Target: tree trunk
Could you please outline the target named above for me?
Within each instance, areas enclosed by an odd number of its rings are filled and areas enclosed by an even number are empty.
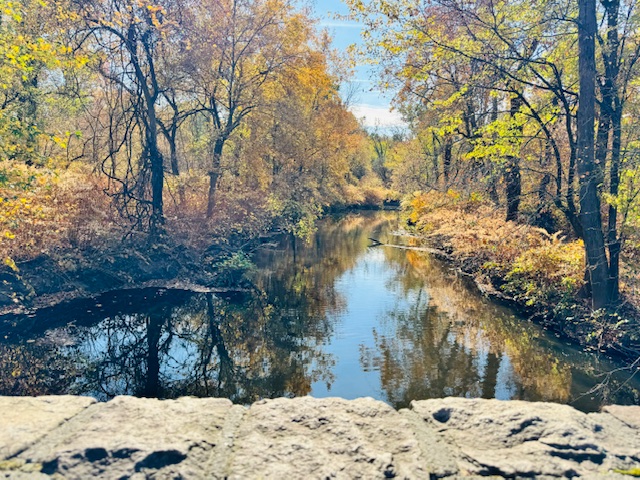
[[[170,150],[170,161],[172,173],[173,175],[178,176],[180,175],[178,160],[177,149],[175,136],[173,133],[168,139]]]
[[[620,97],[619,88],[619,68],[620,42],[618,31],[620,0],[611,0],[606,2],[601,1],[606,10],[607,16],[607,43],[606,48],[602,49],[605,68],[605,78],[603,96],[603,109],[605,105],[609,112],[610,129],[612,134],[610,166],[609,191],[610,196],[615,199],[619,193],[622,132],[621,124],[624,100]],[[609,283],[608,287],[609,301],[614,304],[619,298],[619,265],[621,245],[621,241],[617,228],[618,212],[615,203],[611,202],[608,209],[607,244],[609,255]],[[601,167],[604,173],[605,164],[603,160]],[[606,154],[602,157],[606,159]]]
[[[158,128],[156,114],[154,104],[149,104],[147,112],[148,116],[147,137],[147,146],[151,167],[152,210],[150,222],[151,232],[154,236],[160,233],[164,223],[163,204],[164,170],[164,164],[162,155],[158,147],[158,140],[157,136]]]
[[[497,207],[500,205],[500,198],[497,187],[498,180],[497,178],[498,174],[494,170],[494,166],[492,161],[490,160],[487,165],[488,183],[488,191],[489,197],[494,205]]]
[[[36,75],[23,83],[23,91],[20,95],[21,108],[20,109],[20,127],[28,126],[25,140],[26,150],[24,151],[27,165],[32,165],[37,156],[38,136],[38,129],[34,128],[38,123],[38,103],[35,97],[38,86],[38,80]]]
[[[602,87],[602,101],[600,105],[600,113],[596,138],[595,159],[596,185],[602,190],[604,183],[606,158],[608,150],[611,127],[611,100],[610,93],[607,92],[608,87]]]
[[[500,203],[500,199],[497,187],[497,178],[495,168],[495,163],[493,159],[486,160],[486,168],[488,180],[488,193],[491,200],[497,208]],[[497,122],[498,118],[498,111],[499,107],[498,98],[496,94],[492,100],[492,107],[490,119],[491,123]]]
[[[613,203],[609,205],[608,219],[607,240],[609,255],[609,301],[612,303],[617,302],[619,298],[619,265],[621,245],[621,240],[617,232],[617,207]],[[621,148],[621,108],[616,108],[612,121],[613,131],[612,151],[610,169],[610,195],[614,198],[619,194],[620,174]]]
[[[538,210],[540,211],[545,209],[548,202],[549,196],[548,188],[552,179],[550,173],[544,173],[539,185],[538,190],[539,205]],[[545,153],[541,160],[541,170],[546,171],[552,163],[553,158],[553,154],[551,142],[547,139],[545,146]]]
[[[212,168],[209,174],[209,188],[206,219],[210,219],[211,218],[215,209],[217,184],[219,179],[222,154],[225,141],[224,139],[220,137],[215,141],[212,160]]]
[[[443,168],[443,172],[445,184],[446,188],[449,184],[450,172],[452,161],[452,142],[451,137],[447,135],[444,139],[444,147]]]
[[[440,155],[439,147],[441,144],[435,132],[433,132],[432,135],[433,148],[432,167],[434,175],[434,180],[433,184],[438,185],[440,177],[439,164],[439,159]]]
[[[507,208],[506,221],[516,221],[518,216],[521,193],[521,177],[519,165],[519,159],[516,157],[508,157],[504,175],[506,187],[506,192]]]
[[[594,151],[596,63],[595,58],[596,11],[595,0],[579,0],[578,40],[579,44],[579,80],[580,86],[577,125],[577,163],[580,186],[580,217],[585,245],[587,263],[592,293],[592,308],[597,309],[607,307],[610,302],[608,283],[608,265],[606,256],[595,165]]]
[[[570,153],[567,183],[567,189],[565,198],[566,202],[566,208],[563,210],[566,216],[573,228],[576,235],[580,238],[584,238],[582,224],[578,214],[575,202],[575,180],[577,157],[577,148],[572,138],[571,116],[568,114],[566,117],[566,121],[569,141]]]
[[[506,194],[507,208],[506,221],[513,221],[517,220],[522,190],[519,160],[518,156],[509,156],[506,163],[504,176],[506,188]],[[517,95],[513,95],[510,101],[510,114],[513,119],[520,109],[523,104],[522,99]],[[520,133],[520,128],[515,129]]]
[[[539,185],[538,189],[539,205],[540,203],[539,209],[544,209],[546,204],[549,193],[548,192],[548,187],[551,182],[551,174],[545,173],[542,178]]]

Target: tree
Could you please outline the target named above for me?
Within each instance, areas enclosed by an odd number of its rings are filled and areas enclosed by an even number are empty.
[[[115,106],[119,111],[120,119],[118,123],[122,140],[111,144],[104,161],[112,164],[112,168],[103,170],[119,187],[115,195],[125,216],[141,228],[147,220],[152,235],[159,234],[164,223],[163,200],[164,176],[164,160],[159,145],[159,133],[158,106],[165,86],[160,84],[161,52],[165,40],[174,24],[167,19],[167,12],[164,7],[149,1],[127,0],[73,0],[77,10],[85,26],[77,32],[77,36],[85,47],[92,51],[98,59],[97,66],[99,72],[106,81],[116,89],[117,99]],[[124,151],[125,165],[117,169],[117,156]]]
[[[307,44],[287,66],[275,74],[273,81],[263,92],[262,107],[245,122],[250,135],[244,151],[245,157],[254,159],[246,174],[254,178],[257,172],[262,172],[263,184],[268,186],[268,194],[273,209],[284,217],[284,229],[303,235],[309,233],[322,208],[343,203],[352,185],[361,181],[367,172],[362,172],[359,156],[367,149],[366,139],[354,115],[347,110],[339,95],[337,77],[331,70],[328,60],[326,39],[309,35]]]
[[[601,95],[596,142],[595,161],[601,191],[605,191],[608,179],[608,216],[606,230],[606,242],[609,255],[609,294],[611,302],[617,302],[619,295],[619,268],[621,248],[624,238],[619,228],[618,201],[621,177],[624,173],[623,133],[624,135],[623,118],[629,96],[629,86],[632,79],[637,77],[640,54],[640,44],[638,40],[638,20],[636,11],[637,5],[635,1],[601,0],[599,3],[604,10],[603,31],[596,34],[599,55],[601,62],[597,85]],[[607,160],[609,165],[607,179]]]
[[[508,191],[517,197],[520,162],[528,153],[516,151],[514,155],[499,154],[500,150],[514,150],[516,137],[522,145],[548,144],[550,157],[555,159],[555,171],[543,173],[555,179],[554,205],[564,214],[578,236],[581,235],[575,202],[576,151],[574,125],[577,94],[565,85],[573,84],[573,59],[564,54],[571,46],[570,10],[565,2],[542,0],[533,3],[520,1],[500,2],[445,0],[412,4],[398,0],[378,0],[367,2],[352,0],[350,4],[354,15],[366,22],[375,33],[368,36],[368,51],[381,59],[389,83],[400,83],[404,86],[397,100],[407,103],[424,102],[424,115],[442,116],[443,133],[459,135],[467,147],[458,149],[463,160],[472,149],[471,158],[490,160],[503,170]],[[521,132],[513,129],[507,137],[495,136],[497,130],[505,130],[499,123],[511,124],[509,108],[500,107],[508,97],[521,104],[518,112],[528,120]],[[489,180],[486,184],[492,197],[496,198],[493,166],[470,162],[469,177],[476,178],[488,171]],[[518,202],[513,198],[506,202],[512,207],[507,216],[512,219]],[[478,143],[491,146],[490,151],[481,152],[477,149]],[[444,108],[456,107],[454,115],[444,113]],[[565,138],[556,137],[564,129]],[[562,125],[565,129],[554,128],[555,124]],[[379,29],[384,24],[389,28]]]
[[[42,2],[35,0],[19,0],[10,2],[2,0],[0,4],[0,77],[2,81],[0,85],[0,160],[16,161],[30,165],[44,165],[48,159],[44,153],[44,145],[51,140],[62,147],[66,147],[66,139],[46,124],[44,111],[47,103],[52,101],[56,94],[65,87],[64,82],[66,73],[83,65],[86,59],[71,50],[64,36],[64,27],[71,17],[68,13],[63,13],[66,3],[62,1]]]
[[[223,155],[226,143],[247,117],[262,106],[259,102],[265,98],[261,93],[281,70],[299,54],[299,49],[306,44],[305,30],[305,19],[293,12],[292,5],[288,0],[231,0],[217,1],[209,0],[193,8],[188,27],[190,42],[184,65],[190,79],[189,94],[196,100],[199,110],[208,115],[210,124],[211,156],[209,170],[209,186],[207,206],[207,218],[211,217],[215,209],[217,187],[223,168]]]
[[[380,58],[386,83],[402,86],[397,101],[419,121],[413,121],[416,135],[424,135],[420,125],[440,125],[437,134],[459,146],[455,155],[444,149],[445,175],[451,164],[463,165],[472,181],[457,182],[461,189],[478,188],[484,183],[486,191],[495,203],[499,198],[494,171],[502,170],[508,220],[514,220],[527,193],[536,193],[539,204],[532,220],[551,229],[565,228],[555,223],[549,209],[561,211],[575,236],[584,239],[588,264],[587,275],[593,283],[594,308],[615,304],[618,300],[620,261],[628,209],[621,219],[618,209],[629,197],[620,188],[621,178],[633,171],[632,164],[625,174],[625,157],[630,160],[629,139],[625,138],[625,106],[630,96],[629,85],[636,77],[640,52],[636,1],[601,0],[588,7],[594,26],[587,34],[582,23],[586,5],[565,0],[510,1],[506,2],[441,0],[410,3],[399,0],[350,0],[351,14],[369,25],[367,52]],[[585,60],[586,51],[593,51],[594,60]],[[587,47],[585,37],[594,41],[593,47]],[[597,87],[591,91],[591,76]],[[438,173],[438,156],[433,170]]]
[[[593,309],[607,307],[611,300],[608,285],[608,267],[604,241],[603,227],[598,194],[598,178],[595,162],[595,152],[594,135],[595,129],[596,77],[595,38],[597,30],[596,23],[596,0],[579,0],[578,34],[579,44],[579,66],[580,86],[579,105],[577,123],[578,169],[580,185],[580,218],[582,225],[592,297]]]

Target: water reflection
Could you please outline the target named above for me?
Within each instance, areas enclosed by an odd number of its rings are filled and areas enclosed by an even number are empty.
[[[69,325],[49,330],[40,338],[11,345],[2,344],[0,351],[2,376],[0,380],[0,393],[14,395],[57,394],[65,393],[91,395],[102,400],[121,394],[167,398],[185,395],[227,397],[238,403],[248,403],[264,397],[307,395],[310,391],[310,383],[329,371],[330,361],[318,351],[319,342],[293,334],[277,321],[274,307],[265,304],[262,296],[250,295],[239,298],[218,299],[211,294],[190,295],[180,306],[172,303],[177,292],[159,290],[150,293],[151,301],[144,313],[115,314],[88,326]],[[321,337],[329,333],[317,333]]]
[[[386,260],[402,266],[395,281],[402,287],[402,296],[415,299],[411,309],[397,308],[384,313],[379,320],[380,327],[374,330],[374,345],[362,350],[362,364],[380,371],[381,383],[389,402],[398,406],[407,406],[412,399],[455,396],[508,399],[512,398],[566,402],[570,399],[571,377],[571,364],[559,360],[557,351],[543,347],[537,341],[542,332],[534,326],[517,319],[506,310],[488,302],[473,292],[464,280],[453,275],[431,257],[414,251],[404,252],[387,248],[385,252]]]
[[[392,235],[397,226],[397,214],[380,212],[326,220],[309,243],[287,237],[257,253],[256,292],[224,296],[155,289],[108,295],[93,302],[81,302],[46,311],[33,318],[3,318],[0,330],[5,338],[0,343],[0,395],[81,394],[107,399],[119,394],[168,398],[184,395],[228,397],[237,403],[249,403],[260,398],[303,395],[356,397],[373,396],[401,408],[412,400],[451,395],[473,397],[571,402],[586,411],[598,408],[601,398],[583,394],[599,382],[598,373],[617,367],[605,360],[571,348],[503,308],[486,301],[439,262],[423,252],[370,246],[370,237],[399,244],[403,239]],[[638,403],[638,379],[622,385],[629,375],[621,372],[609,382],[610,400],[622,403]]]

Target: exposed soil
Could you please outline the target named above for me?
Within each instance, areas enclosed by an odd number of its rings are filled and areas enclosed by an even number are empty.
[[[161,287],[200,291],[212,290],[220,284],[215,263],[225,252],[212,250],[202,253],[181,245],[173,245],[166,243],[148,244],[120,244],[105,251],[92,249],[51,252],[14,265],[3,264],[0,268],[0,314],[19,313],[50,306],[72,299],[90,297],[109,291],[133,288]]]

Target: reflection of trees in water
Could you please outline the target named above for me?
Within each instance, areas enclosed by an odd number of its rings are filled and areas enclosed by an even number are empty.
[[[365,367],[380,369],[382,386],[390,402],[396,406],[406,406],[413,399],[440,397],[448,395],[491,398],[495,396],[534,400],[565,402],[580,396],[600,380],[594,373],[604,366],[594,357],[589,357],[548,339],[542,342],[540,329],[511,315],[508,311],[488,302],[465,284],[464,280],[452,274],[430,256],[419,252],[385,249],[387,261],[397,264],[398,275],[393,282],[403,286],[403,297],[413,299],[412,310],[394,309],[380,322],[384,332],[374,332],[376,349],[362,349],[362,362]],[[637,391],[618,392],[615,401],[627,403],[637,403]],[[596,409],[599,404],[591,399],[584,399],[575,404],[584,409]]]
[[[330,381],[331,358],[321,352],[321,343],[331,331],[323,330],[327,325],[307,325],[309,331],[315,332],[315,336],[306,337],[300,333],[306,330],[304,325],[291,329],[278,320],[279,308],[265,303],[260,295],[250,295],[239,301],[227,301],[208,295],[194,295],[187,304],[173,306],[168,295],[143,313],[113,315],[90,326],[70,326],[48,331],[46,337],[12,345],[0,345],[0,389],[1,394],[30,395],[71,393],[92,395],[105,400],[119,394],[170,398],[185,395],[226,397],[240,403],[247,403],[263,397],[308,395],[312,382],[320,380]],[[63,345],[55,339],[66,339]]]
[[[338,313],[345,308],[344,300],[335,289],[335,282],[344,273],[354,267],[370,242],[368,237],[373,236],[393,223],[397,213],[377,213],[369,215],[347,215],[339,220],[327,219],[322,223],[322,228],[307,241],[284,238],[276,250],[263,250],[257,255],[256,262],[259,266],[264,266],[260,271],[256,280],[257,285],[269,295],[268,302],[283,307],[288,306],[292,315],[302,315],[312,318],[319,318]]]
[[[362,349],[362,361],[366,369],[376,369],[380,371],[382,387],[386,393],[388,401],[398,408],[407,406],[414,399],[435,398],[449,396],[463,396],[493,398],[499,369],[501,362],[501,355],[486,351],[486,346],[479,343],[471,346],[468,338],[459,338],[458,326],[451,322],[446,315],[434,308],[426,308],[417,319],[412,313],[397,312],[388,318],[388,322],[397,324],[393,331],[386,334],[374,331],[375,349]]]
[[[190,300],[168,293],[153,297],[142,313],[132,307],[126,312],[84,320],[85,310],[78,314],[77,326],[59,327],[34,343],[18,342],[0,350],[0,361],[3,365],[2,393],[27,394],[65,393],[88,394],[104,399],[120,394],[168,397],[184,395],[227,397],[243,404],[265,397],[308,395],[312,383],[319,381],[332,382],[333,357],[323,352],[323,346],[334,330],[330,319],[345,306],[334,287],[336,279],[355,264],[359,255],[366,250],[370,233],[388,224],[392,216],[361,217],[349,215],[338,221],[328,220],[310,242],[297,241],[295,256],[292,241],[285,241],[278,251],[263,251],[257,261],[269,267],[258,271],[256,283],[268,293],[246,295],[239,299],[222,300],[209,295],[193,295]],[[63,346],[50,339],[68,338]]]
[[[0,394],[4,395],[27,396],[35,396],[68,391],[69,385],[75,381],[77,370],[74,362],[59,354],[59,348],[55,346],[46,346],[33,344],[19,345],[8,345],[0,344]]]
[[[538,330],[509,317],[503,310],[487,303],[479,295],[462,285],[462,280],[449,273],[429,256],[418,252],[387,249],[385,253],[389,262],[398,263],[401,273],[394,281],[403,286],[405,297],[418,299],[422,304],[415,303],[412,311],[393,311],[380,323],[386,327],[384,334],[376,332],[376,346],[379,353],[366,351],[362,361],[371,363],[380,369],[382,384],[390,402],[398,406],[407,405],[412,399],[440,397],[449,395],[490,398],[495,396],[539,400],[567,401],[571,382],[571,369],[560,363],[549,350],[543,349],[535,341]],[[428,289],[423,293],[423,285]]]
[[[226,397],[240,403],[247,403],[263,397],[304,395],[310,391],[310,383],[325,376],[331,360],[322,356],[315,343],[294,338],[290,332],[283,333],[273,322],[274,307],[264,307],[262,298],[248,297],[241,303],[223,301],[210,295],[197,295],[186,305],[176,307],[164,306],[142,314],[113,316],[79,334],[77,346],[69,354],[85,361],[84,373],[73,387],[75,393],[91,394],[106,398],[121,394],[170,398],[185,395]]]

